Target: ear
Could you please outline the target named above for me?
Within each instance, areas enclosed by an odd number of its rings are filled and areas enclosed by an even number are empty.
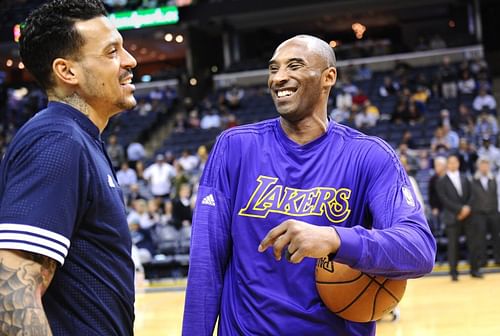
[[[56,80],[70,85],[74,85],[78,84],[78,78],[76,68],[74,62],[70,60],[62,58],[56,58],[52,64],[52,69]]]
[[[332,87],[335,85],[337,77],[337,72],[335,67],[330,67],[324,71],[326,72],[326,73],[324,77],[324,85],[331,88]]]

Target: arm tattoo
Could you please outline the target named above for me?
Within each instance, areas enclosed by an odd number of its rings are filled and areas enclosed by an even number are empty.
[[[22,262],[17,264],[17,269],[7,265],[6,258],[0,259],[0,335],[14,335],[39,336],[52,335],[51,330],[42,305],[41,298],[51,281],[56,268],[56,262],[50,258],[29,253],[19,252],[15,253],[22,256]]]

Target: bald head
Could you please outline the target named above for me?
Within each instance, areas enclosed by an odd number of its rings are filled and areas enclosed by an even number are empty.
[[[336,67],[336,59],[335,54],[333,50],[328,43],[314,36],[308,35],[302,34],[304,35],[298,35],[286,40],[279,45],[276,50],[277,51],[284,46],[291,43],[300,43],[305,45],[308,50],[318,55],[323,59],[324,59],[328,67]]]

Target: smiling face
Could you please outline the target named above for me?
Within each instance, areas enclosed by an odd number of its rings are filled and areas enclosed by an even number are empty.
[[[317,51],[317,44],[307,39],[301,38],[293,38],[283,43],[278,47],[269,63],[269,73],[268,84],[274,103],[279,114],[284,118],[290,121],[296,121],[301,120],[316,113],[326,113],[326,104],[330,88],[335,83],[336,75],[335,68],[329,66],[328,61],[321,53]]]
[[[123,39],[116,29],[107,18],[102,16],[89,20],[76,22],[75,26],[85,41],[81,48],[76,62],[78,75],[78,93],[95,111],[111,116],[121,111],[132,108],[137,104],[133,94],[135,88],[132,83],[132,69],[137,65],[136,60],[123,48]]]

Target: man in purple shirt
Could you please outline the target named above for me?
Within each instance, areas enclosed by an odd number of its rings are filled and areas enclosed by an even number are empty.
[[[327,99],[336,79],[335,56],[328,44],[312,36],[300,35],[283,42],[276,50],[269,64],[269,88],[280,118],[228,130],[220,135],[208,161],[201,180],[193,223],[191,256],[182,335],[211,335],[218,317],[218,335],[375,335],[375,323],[355,323],[344,320],[329,311],[321,301],[315,287],[314,269],[317,258],[326,256],[367,273],[402,279],[418,277],[432,270],[435,253],[435,243],[407,176],[392,149],[383,141],[328,120],[327,115]]]

